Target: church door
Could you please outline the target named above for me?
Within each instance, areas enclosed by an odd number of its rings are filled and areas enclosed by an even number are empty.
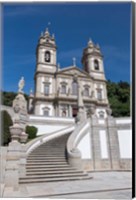
[[[77,107],[73,107],[72,110],[72,116],[75,117],[77,116],[78,108]]]

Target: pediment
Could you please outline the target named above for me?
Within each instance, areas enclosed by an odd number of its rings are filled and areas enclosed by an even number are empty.
[[[73,76],[76,75],[77,76],[90,78],[89,74],[82,70],[76,67],[66,67],[68,68],[61,69],[58,73],[58,74],[69,75]]]

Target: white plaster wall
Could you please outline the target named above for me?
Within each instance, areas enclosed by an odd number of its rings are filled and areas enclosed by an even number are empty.
[[[55,117],[40,116],[32,115],[30,115],[30,120],[41,120],[41,122],[46,120],[50,120],[52,122],[56,121],[60,123],[64,122],[69,123],[75,124],[75,119],[73,118],[69,118]]]
[[[131,118],[121,118],[119,119],[120,118],[116,119],[116,124],[131,124]]]
[[[82,156],[82,159],[91,159],[92,158],[91,145],[91,140],[89,132],[82,138],[82,140],[80,142],[77,146],[77,147],[80,151]]]
[[[108,158],[108,151],[107,142],[107,138],[106,131],[104,130],[100,130],[99,132],[100,144],[101,154],[101,158],[104,159]]]
[[[44,93],[44,82],[43,84],[44,80],[44,77],[42,77],[41,80],[41,93]]]
[[[132,130],[118,130],[118,136],[119,144],[120,154],[120,158],[132,158]]]
[[[32,123],[28,125],[37,127],[38,130],[37,135],[41,135],[51,133],[62,129],[68,127],[65,125],[41,125],[33,123]]]
[[[102,119],[97,121],[99,122],[97,123],[101,124],[105,124],[105,120]]]

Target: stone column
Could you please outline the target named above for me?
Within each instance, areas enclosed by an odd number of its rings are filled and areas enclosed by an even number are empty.
[[[100,168],[100,158],[101,160],[100,153],[100,145],[99,134],[98,119],[95,117],[91,117],[91,133],[92,149],[92,155],[93,165],[93,169],[95,170],[99,168]]]
[[[83,100],[81,88],[81,87],[78,83],[78,103],[77,101],[78,107],[78,111],[76,119],[77,122],[81,122],[87,119],[87,118],[84,105]]]
[[[69,107],[69,117],[72,117],[72,108],[70,104]]]
[[[18,189],[19,183],[19,171],[20,163],[21,149],[22,149],[21,145],[18,141],[21,133],[22,133],[22,129],[23,130],[21,126],[15,122],[15,124],[11,127],[10,128],[11,135],[12,139],[11,143],[9,143],[7,154],[7,162],[6,166],[5,181],[5,185],[8,187],[15,187],[13,188]]]
[[[41,76],[37,76],[37,78],[36,76],[37,80],[36,84],[37,82],[36,89],[36,96],[39,96],[42,91],[41,92],[41,87],[42,81],[41,80]]]
[[[111,117],[108,117],[107,120],[107,127],[109,139],[110,156],[111,158],[111,167],[112,169],[117,170],[120,168],[119,165],[119,158],[120,160],[119,155],[120,155],[119,148],[119,144],[118,140],[117,129],[115,121],[115,119]]]

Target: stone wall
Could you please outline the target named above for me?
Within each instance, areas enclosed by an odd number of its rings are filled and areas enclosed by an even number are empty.
[[[78,145],[78,149],[79,149],[82,155],[82,158],[84,169],[89,171],[96,170],[94,171],[109,170],[131,170],[132,166],[132,138],[131,123],[131,119],[129,118],[124,118],[119,119],[113,118],[108,118],[108,120],[100,120],[93,122],[93,118],[90,122],[91,126],[90,133],[84,133],[86,134],[82,139]],[[89,135],[88,139],[90,143],[83,144],[83,140],[84,142]],[[86,153],[85,158],[84,155],[85,151]],[[121,121],[121,123],[118,122]],[[123,122],[124,119],[124,124]],[[88,152],[87,150],[88,147]]]
[[[0,169],[1,179],[1,183],[5,182],[4,181],[5,175],[6,163],[7,151],[7,147],[1,147],[0,156],[1,164],[0,165]]]

